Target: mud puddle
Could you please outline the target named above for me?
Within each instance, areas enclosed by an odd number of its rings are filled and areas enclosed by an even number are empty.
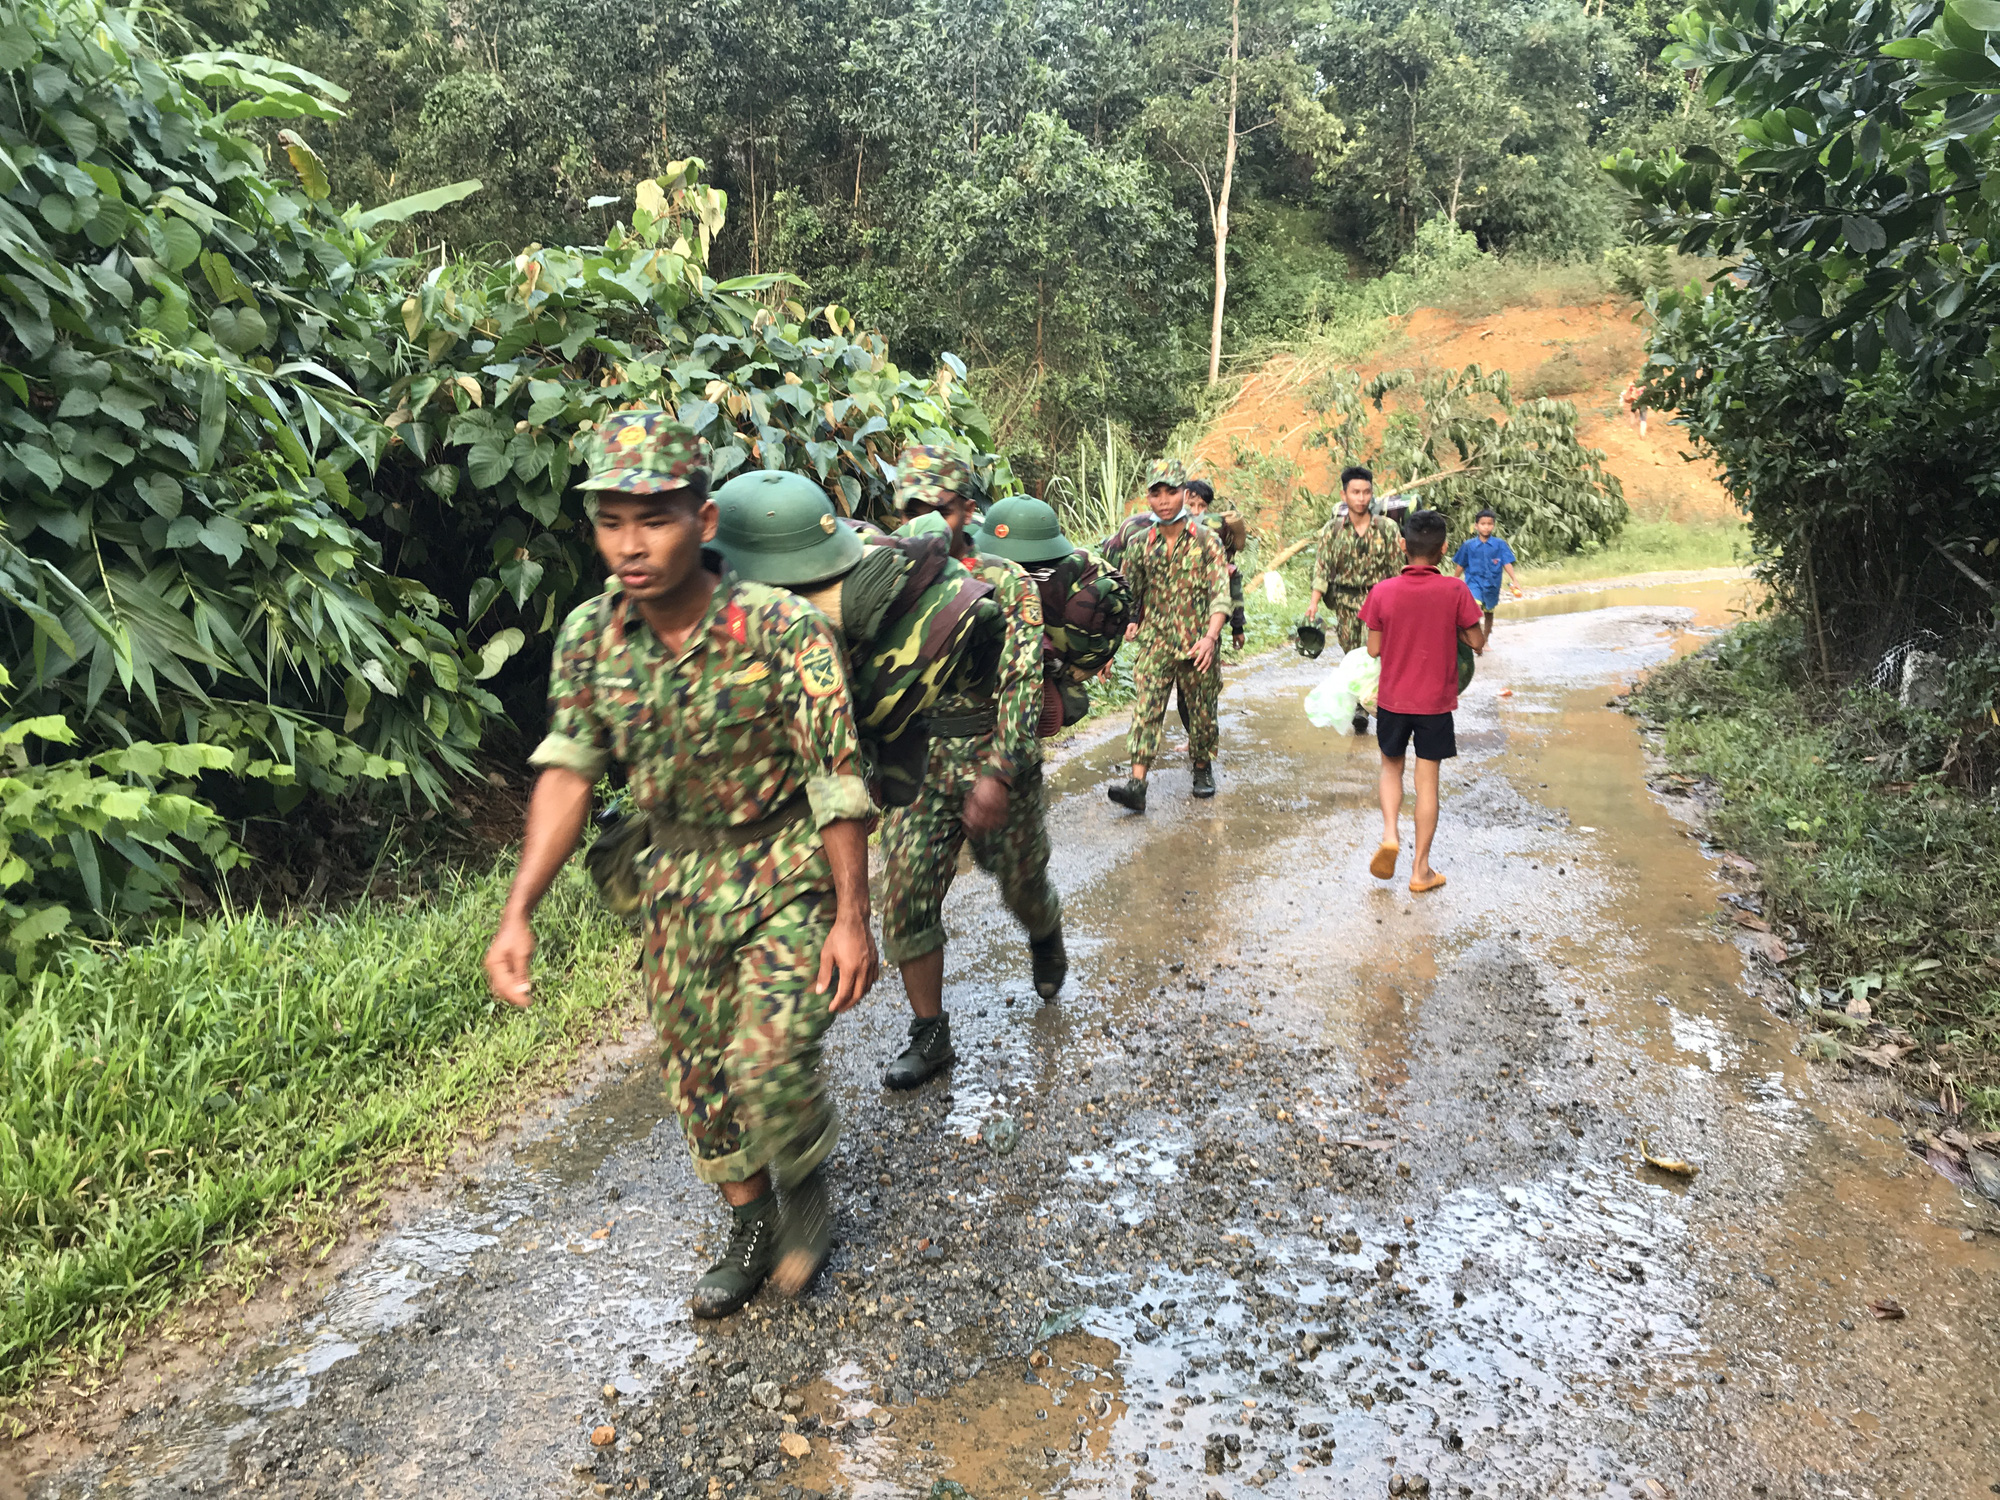
[[[1762,1008],[1762,976],[1718,924],[1719,865],[1647,785],[1634,725],[1605,702],[1626,679],[1729,620],[1743,587],[1719,583],[1511,603],[1464,705],[1436,859],[1451,884],[1424,898],[1365,874],[1378,832],[1373,742],[1312,729],[1299,703],[1324,666],[1273,658],[1230,681],[1218,798],[1194,803],[1174,732],[1144,819],[1109,806],[1100,789],[1123,744],[1089,746],[1058,769],[1052,825],[1073,973],[1058,1004],[1029,992],[1024,947],[983,876],[963,874],[949,906],[948,998],[960,1060],[951,1077],[908,1096],[884,1096],[875,1079],[903,1040],[903,996],[892,979],[830,1038],[847,1133],[832,1163],[842,1243],[812,1294],[695,1330],[682,1307],[721,1221],[639,1074],[573,1111],[568,1148],[529,1147],[391,1254],[299,1328],[268,1372],[239,1367],[230,1389],[305,1390],[300,1405],[219,1404],[206,1425],[168,1408],[134,1420],[111,1459],[68,1473],[44,1494],[265,1490],[300,1495],[643,1493],[716,1500],[763,1496],[1032,1495],[1969,1495],[2000,1479],[1993,1410],[2000,1266],[1992,1211],[1902,1158],[1894,1132],[1803,1067],[1791,1031]],[[355,1347],[314,1371],[280,1368],[326,1338]],[[1643,1164],[1640,1143],[1698,1168],[1688,1179]],[[1888,1295],[1909,1315],[1881,1323],[1865,1305]]]

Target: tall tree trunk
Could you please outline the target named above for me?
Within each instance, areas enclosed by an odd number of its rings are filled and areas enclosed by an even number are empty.
[[[1229,101],[1225,157],[1214,217],[1214,291],[1208,383],[1211,387],[1219,381],[1223,323],[1227,285],[1226,250],[1229,231],[1229,211],[1237,143],[1240,42],[1240,0],[1232,0],[1232,35],[1230,56]]]

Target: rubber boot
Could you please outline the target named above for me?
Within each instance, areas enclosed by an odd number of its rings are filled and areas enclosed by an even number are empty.
[[[884,1074],[884,1083],[888,1088],[904,1090],[916,1088],[956,1061],[956,1055],[951,1043],[948,1014],[932,1018],[913,1018],[909,1025],[910,1042],[902,1054],[892,1061]]]
[[[1107,788],[1107,797],[1114,803],[1133,811],[1144,814],[1146,805],[1147,784],[1144,778],[1129,778],[1122,785],[1114,784]]]
[[[1033,981],[1037,992],[1044,1000],[1054,999],[1061,990],[1066,979],[1067,961],[1062,930],[1059,925],[1055,931],[1042,938],[1030,940]]]
[[[1211,765],[1200,764],[1193,767],[1192,776],[1192,796],[1196,798],[1212,798],[1216,793],[1216,786]]]
[[[830,1253],[832,1216],[830,1197],[823,1169],[816,1168],[784,1193],[777,1234],[777,1262],[771,1278],[782,1294],[793,1299],[801,1295],[823,1267]]]
[[[1354,731],[1357,736],[1366,734],[1369,726],[1369,715],[1362,711],[1357,711],[1352,722]]]
[[[689,1301],[695,1318],[712,1319],[728,1316],[746,1305],[776,1265],[779,1211],[776,1196],[769,1191],[750,1204],[732,1207],[733,1222],[729,1241],[721,1258],[699,1280]]]

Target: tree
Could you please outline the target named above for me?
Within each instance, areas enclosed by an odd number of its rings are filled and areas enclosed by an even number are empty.
[[[1781,15],[1750,0],[1725,0],[1687,13],[1670,63],[1706,75],[1708,96],[1736,117],[1743,145],[1726,155],[1699,144],[1644,160],[1628,152],[1614,164],[1654,238],[1737,261],[1736,274],[1661,297],[1651,359],[1654,402],[1675,409],[1697,443],[1716,455],[1751,520],[1764,574],[1782,602],[1807,619],[1823,671],[1868,662],[1917,629],[1957,635],[1995,602],[1990,558],[2000,551],[2000,293],[1995,290],[1994,127],[2000,72],[1985,54],[2000,31],[2000,8],[1975,0],[1897,10],[1854,0],[1827,0]]]

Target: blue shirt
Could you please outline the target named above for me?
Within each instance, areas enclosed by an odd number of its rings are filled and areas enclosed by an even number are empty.
[[[1496,534],[1488,539],[1474,535],[1462,542],[1452,558],[1453,566],[1462,572],[1468,585],[1478,594],[1496,593],[1501,583],[1503,566],[1515,564],[1516,559],[1508,543]]]

